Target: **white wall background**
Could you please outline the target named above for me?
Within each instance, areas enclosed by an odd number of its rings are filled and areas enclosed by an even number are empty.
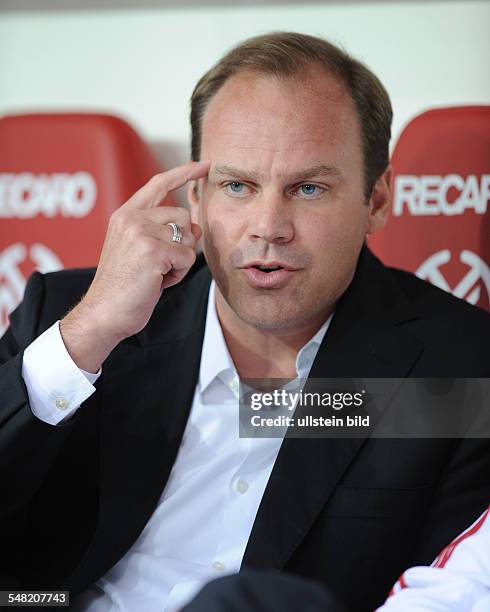
[[[485,1],[405,2],[356,2],[302,5],[213,8],[154,8],[123,10],[0,12],[0,114],[37,110],[73,110],[110,112],[123,116],[154,146],[163,164],[168,167],[188,159],[188,100],[196,80],[228,48],[245,37],[275,29],[288,29],[327,37],[364,61],[378,74],[391,94],[395,110],[394,137],[411,117],[429,107],[459,104],[490,104],[489,60],[490,56],[490,3]]]

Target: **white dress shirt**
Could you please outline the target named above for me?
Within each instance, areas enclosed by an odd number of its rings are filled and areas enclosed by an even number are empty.
[[[74,601],[74,609],[95,612],[123,611],[134,612],[173,611],[185,605],[205,583],[219,575],[238,572],[260,503],[282,442],[281,438],[239,438],[239,379],[225,342],[215,308],[215,284],[211,282],[199,376],[191,410],[177,458],[157,507],[137,540],[116,565]],[[27,387],[32,410],[37,417],[54,425],[72,414],[95,389],[93,384],[98,375],[89,375],[79,370],[66,351],[56,323],[25,350],[23,376]],[[306,379],[332,316],[297,354],[296,373],[299,378]]]

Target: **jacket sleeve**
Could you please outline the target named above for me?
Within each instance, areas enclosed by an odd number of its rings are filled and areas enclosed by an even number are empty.
[[[11,323],[10,327],[0,341],[0,485],[2,493],[0,497],[0,524],[8,525],[10,521],[22,514],[40,487],[57,454],[64,444],[76,420],[76,416],[65,424],[53,426],[41,421],[34,416],[30,408],[27,390],[22,377],[22,361],[24,349],[43,331],[40,326],[45,300],[45,281],[43,275],[35,272],[27,284],[23,301],[10,317]]]

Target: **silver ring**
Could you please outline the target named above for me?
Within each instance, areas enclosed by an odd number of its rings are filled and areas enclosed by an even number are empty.
[[[171,222],[166,224],[171,227],[173,232],[172,238],[172,242],[182,243],[182,238],[183,236],[181,227],[175,223]]]

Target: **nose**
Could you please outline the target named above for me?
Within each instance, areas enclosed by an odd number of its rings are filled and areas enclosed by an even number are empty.
[[[253,206],[250,209],[250,216],[248,226],[250,240],[263,240],[267,242],[281,244],[290,242],[294,236],[294,225],[292,215],[290,208],[291,204],[278,194],[267,194],[263,193],[262,197],[256,199]]]

